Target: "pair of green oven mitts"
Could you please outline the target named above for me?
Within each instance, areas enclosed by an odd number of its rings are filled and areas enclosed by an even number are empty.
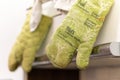
[[[77,0],[70,10],[66,17],[65,17],[63,21],[52,37],[52,38],[48,45],[47,44],[46,52],[47,50],[47,55],[51,62],[55,67],[61,68],[65,68],[71,61],[73,57],[77,53],[76,59],[76,63],[78,68],[83,69],[87,67],[89,63],[89,58],[94,44],[96,40],[96,38],[102,26],[106,16],[109,12],[112,5],[114,1],[112,0]]]
[[[37,52],[40,48],[47,34],[52,23],[52,18],[44,15],[42,15],[41,21],[38,26],[37,29],[33,32],[30,31],[30,22],[31,14],[31,10],[29,10],[27,16],[26,14],[26,19],[21,32],[17,39],[15,44],[14,45],[12,49],[9,57],[9,61],[8,66],[9,64],[9,70],[12,71],[16,70],[16,68],[20,65],[22,65],[22,69],[23,68],[25,72],[29,72],[30,71],[32,67],[32,63],[34,62],[35,56]]]
[[[103,24],[104,20],[110,9],[113,3],[113,0],[77,0],[70,10],[69,12],[61,24],[52,37],[51,41],[49,43],[46,48],[46,52],[48,57],[54,66],[61,68],[64,68],[69,64],[73,57],[77,52],[76,62],[77,66],[81,69],[85,68],[88,64],[89,62],[89,58],[98,34]],[[30,32],[30,24],[31,11],[29,11],[26,18],[24,25],[21,32],[16,41],[16,42],[13,47],[11,53],[9,57],[9,68],[12,72],[13,71],[21,64],[23,68],[26,72],[29,72],[31,70],[32,64],[35,58],[35,55],[43,42],[46,36],[52,22],[52,18],[43,15],[40,23],[37,28],[34,32]]]

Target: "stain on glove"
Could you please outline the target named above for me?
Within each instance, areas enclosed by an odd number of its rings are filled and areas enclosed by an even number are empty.
[[[77,0],[70,10],[69,12],[59,27],[54,34],[51,40],[47,46],[46,49],[48,58],[49,58],[52,64],[56,67],[61,68],[65,68],[71,61],[74,55],[77,53],[76,62],[77,66],[79,69],[83,69],[87,67],[89,63],[89,59],[91,52],[93,48],[93,46],[96,40],[96,38],[103,24],[105,18],[107,14],[108,14],[113,3],[113,0]]]
[[[12,71],[16,70],[16,68],[20,65],[22,65],[22,67],[24,70],[24,71],[28,72],[30,71],[32,67],[32,63],[34,62],[35,56],[35,55],[42,44],[50,28],[52,22],[52,18],[47,16],[42,15],[41,21],[36,30],[33,32],[30,31],[30,26],[29,22],[30,24],[31,11],[29,11],[26,17],[26,19],[21,32],[17,39],[15,44],[14,45],[12,49],[9,57],[9,62],[8,60],[9,64],[8,63],[9,67],[9,70]]]

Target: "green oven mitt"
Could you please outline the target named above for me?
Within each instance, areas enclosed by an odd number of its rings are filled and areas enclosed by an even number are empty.
[[[9,59],[9,70],[12,71],[13,71],[21,64],[23,69],[25,70],[23,71],[29,72],[31,70],[33,61],[34,61],[35,57],[35,55],[43,42],[48,32],[52,22],[52,18],[47,16],[42,15],[41,21],[38,26],[36,30],[33,32],[30,31],[30,24],[31,10],[30,10],[27,15],[26,18],[26,19],[21,32],[16,41],[16,42],[13,47],[10,54]]]
[[[49,58],[52,64],[56,67],[61,68],[65,68],[70,62],[75,54],[77,53],[76,62],[78,68],[82,69],[86,68],[87,65],[88,67],[89,59],[90,55],[93,48],[93,46],[96,40],[96,38],[103,24],[104,20],[110,9],[113,3],[113,0],[77,0],[70,10],[69,12],[59,27],[54,34],[51,40],[47,46],[46,49],[48,58]]]

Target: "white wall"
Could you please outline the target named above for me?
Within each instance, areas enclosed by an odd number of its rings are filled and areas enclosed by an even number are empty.
[[[97,45],[111,42],[120,42],[120,30],[119,32],[120,28],[120,0],[114,0],[114,3],[111,10],[110,11],[110,12],[107,16],[106,18],[103,26],[97,39],[96,45],[97,43]]]
[[[30,5],[32,4],[32,0],[0,0],[0,80],[4,80],[5,78],[5,80],[9,79],[14,80],[23,80],[23,75],[24,77],[23,73],[24,73],[22,69],[20,68],[14,72],[10,72],[8,69],[8,56],[13,45],[17,36],[21,30],[22,26],[24,22],[26,12],[26,8]]]

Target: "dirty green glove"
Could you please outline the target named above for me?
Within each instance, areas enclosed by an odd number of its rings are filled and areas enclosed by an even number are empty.
[[[77,67],[81,69],[86,68],[87,65],[88,67],[89,59],[90,55],[94,44],[96,40],[96,38],[103,24],[104,20],[110,9],[113,3],[113,0],[77,0],[75,4],[74,4],[65,18],[59,27],[54,34],[52,38],[52,39],[47,46],[46,50],[48,58],[49,58],[52,63],[55,67],[64,68],[69,64],[75,54],[77,53],[76,61]]]
[[[34,32],[30,32],[30,23],[29,25],[31,15],[31,11],[29,11],[26,17],[26,19],[21,32],[16,41],[16,42],[13,47],[10,54],[9,59],[9,70],[12,71],[13,71],[21,64],[24,70],[24,71],[29,72],[31,70],[32,64],[35,58],[35,55],[43,42],[48,32],[52,22],[52,18],[50,17],[45,16],[43,15],[40,23],[36,30]]]

